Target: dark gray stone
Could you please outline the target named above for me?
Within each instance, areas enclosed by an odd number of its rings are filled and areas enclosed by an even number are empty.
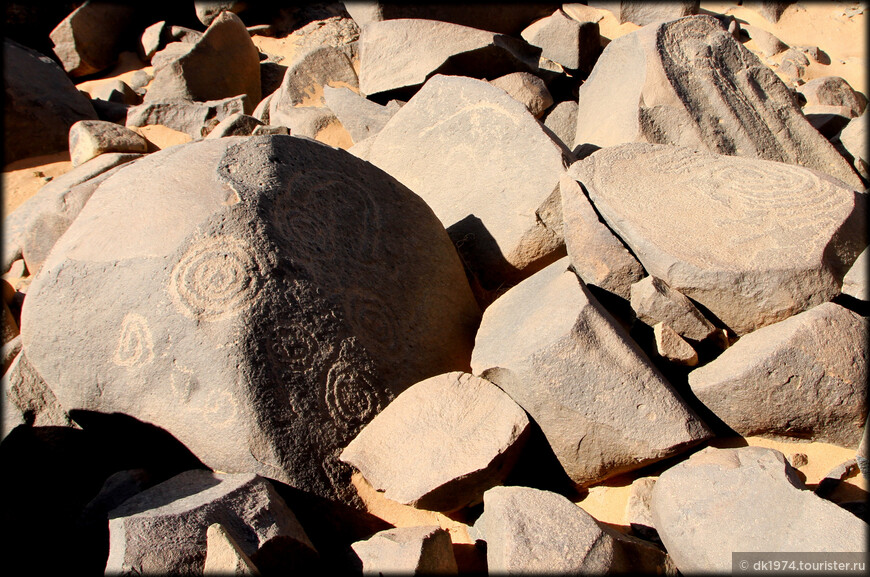
[[[742,4],[746,7],[756,11],[771,23],[776,23],[789,5],[796,3],[794,0],[779,1],[757,0],[744,0]]]
[[[100,100],[127,105],[139,105],[142,101],[142,97],[135,92],[131,87],[121,80],[116,80],[110,82],[102,83],[91,91],[91,96],[93,100]]]
[[[70,129],[69,136],[70,155],[73,167],[77,167],[86,162],[100,155],[108,153],[125,153],[144,154],[148,152],[148,144],[144,137],[133,131],[123,126],[108,122],[96,120],[77,121]]]
[[[458,570],[450,534],[439,526],[415,526],[390,529],[377,533],[367,540],[357,542],[352,545],[354,551],[361,560],[363,575],[380,575],[403,574],[412,575],[457,574]]]
[[[54,45],[54,51],[68,74],[73,77],[90,75],[107,69],[117,62],[118,55],[125,38],[135,23],[137,14],[137,7],[132,4],[108,2],[95,2],[89,0],[80,6],[52,30],[50,37]]]
[[[528,43],[542,49],[542,56],[570,70],[579,70],[587,73],[590,72],[600,52],[600,37],[599,26],[597,22],[580,22],[566,15],[560,8],[550,16],[537,21],[524,30],[521,35]]]
[[[222,120],[235,113],[244,113],[249,107],[247,97],[243,95],[214,101],[196,102],[181,100],[162,102],[147,102],[127,109],[126,126],[135,127],[158,124],[186,133],[196,140],[208,135]]]
[[[240,113],[234,113],[223,119],[205,138],[218,138],[228,136],[246,136],[251,135],[256,128],[264,125],[257,118]]]
[[[686,296],[668,286],[663,280],[649,275],[631,286],[631,306],[640,320],[651,326],[660,323],[665,323],[681,336],[694,341],[701,341],[711,336],[717,329],[697,308]]]

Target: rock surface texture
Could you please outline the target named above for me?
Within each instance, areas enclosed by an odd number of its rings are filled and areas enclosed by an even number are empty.
[[[417,526],[392,529],[379,532],[367,540],[354,543],[352,547],[362,562],[362,574],[376,576],[395,574],[417,575],[448,574],[457,574],[458,570],[449,533],[439,526]]]

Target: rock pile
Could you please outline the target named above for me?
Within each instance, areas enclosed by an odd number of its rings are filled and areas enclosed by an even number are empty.
[[[267,8],[247,2],[196,2],[185,10],[84,2],[32,46],[54,45],[54,59],[12,39],[5,42],[5,163],[67,150],[72,167],[4,217],[2,484],[4,523],[20,528],[8,543],[23,574],[76,568],[86,573],[281,574],[725,572],[735,551],[863,551],[866,527],[859,508],[830,502],[828,485],[811,492],[780,452],[756,447],[704,448],[714,438],[737,434],[824,442],[853,450],[866,466],[867,368],[866,97],[838,76],[805,80],[823,55],[817,47],[788,46],[758,26],[742,26],[729,14],[699,14],[698,2],[421,6],[372,2]],[[625,527],[604,523],[577,498],[619,475],[636,475]],[[406,524],[377,512],[370,494],[428,520]],[[802,80],[794,91],[764,62],[780,57],[780,75]],[[795,9],[759,4],[770,23]],[[173,147],[154,136],[163,132],[184,137]],[[834,484],[857,467],[844,464]],[[110,70],[133,59],[133,70]]]

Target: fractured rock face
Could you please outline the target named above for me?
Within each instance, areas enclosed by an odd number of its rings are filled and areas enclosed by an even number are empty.
[[[689,383],[696,397],[729,426],[742,435],[775,435],[815,439],[853,448],[860,442],[867,413],[866,392],[868,352],[866,319],[834,303],[829,302],[744,336],[714,361],[690,373]]]
[[[362,562],[362,575],[381,575],[404,574],[413,575],[456,574],[458,570],[449,533],[438,526],[416,526],[391,529],[379,532],[367,540],[354,543],[352,548]]]
[[[672,289],[662,280],[656,277],[649,276],[631,285],[631,305],[640,320],[652,326],[658,323],[665,323],[680,336],[696,341],[701,341],[712,335],[717,329],[697,308],[687,297],[678,291]]]
[[[524,106],[499,89],[483,81],[461,77],[437,76],[429,81],[406,105],[401,108],[375,137],[366,159],[389,173],[422,197],[443,223],[467,265],[487,289],[514,282],[545,264],[562,245],[562,239],[537,215],[537,210],[555,191],[564,168],[563,151],[545,132]]]
[[[522,37],[533,46],[541,47],[543,57],[555,62],[567,69],[589,72],[592,68],[600,50],[600,34],[597,22],[580,22],[570,17],[560,9],[550,16],[535,22],[522,32]]]
[[[586,485],[675,454],[709,437],[711,432],[685,404],[632,340],[602,308],[568,266],[567,258],[556,262],[508,291],[486,310],[478,333],[472,358],[472,367],[475,373],[495,383],[523,407],[540,427],[568,476],[578,484]]]
[[[107,69],[117,61],[119,50],[136,17],[137,6],[120,3],[87,1],[81,5],[54,28],[50,34],[55,53],[69,75],[73,77],[89,75]]]
[[[484,492],[504,480],[525,442],[529,423],[525,412],[498,387],[471,374],[454,372],[430,378],[414,385],[400,395],[370,423],[359,434],[341,454],[341,460],[355,466],[375,489],[385,492],[387,498],[423,509],[450,511],[479,502]]]
[[[291,136],[253,136],[205,140],[156,152],[103,181],[32,282],[22,313],[24,347],[64,408],[125,413],[168,430],[207,465],[227,472],[254,471],[329,498],[354,499],[349,468],[336,460],[337,454],[392,397],[419,380],[451,370],[466,370],[479,313],[460,263],[444,229],[423,201],[378,169],[342,151]]]
[[[671,22],[648,26],[620,37],[608,44],[589,78],[580,89],[575,146],[588,143],[604,147],[630,142],[666,143],[730,155],[752,157],[804,166],[836,177],[853,187],[862,186],[859,178],[831,144],[807,122],[789,90],[775,74],[737,41],[711,16],[693,16]]]
[[[851,513],[835,504],[818,497],[804,487],[781,453],[771,449],[750,446],[734,449],[707,448],[661,474],[652,491],[651,512],[655,527],[672,560],[683,574],[708,573],[726,573],[732,571],[732,552],[748,551],[855,552],[866,550],[867,524]]]
[[[93,121],[79,121],[70,128],[70,155],[73,166],[75,167],[102,154],[111,152],[126,153],[148,153],[148,146],[145,138],[123,126],[109,122]]]
[[[505,91],[513,98],[524,105],[535,118],[540,118],[553,103],[553,98],[542,79],[530,73],[516,72],[491,80],[490,84],[498,87]]]
[[[863,195],[822,174],[799,167],[766,161],[725,156],[665,145],[631,144],[603,149],[572,165],[568,175],[583,183],[594,206],[609,226],[630,248],[649,274],[705,307],[739,336],[836,297],[844,274],[867,244]]]

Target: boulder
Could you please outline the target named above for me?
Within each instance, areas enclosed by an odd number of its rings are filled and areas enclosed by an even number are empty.
[[[515,72],[491,80],[490,84],[503,90],[516,100],[525,106],[535,118],[540,118],[544,113],[554,102],[552,97],[543,80],[539,77],[527,72]]]
[[[796,2],[793,0],[780,1],[758,0],[744,0],[742,5],[755,11],[762,15],[765,19],[772,23],[776,23],[780,18],[788,6]]]
[[[204,26],[209,27],[224,11],[237,14],[245,10],[248,3],[244,1],[234,0],[196,0],[193,2],[197,18]]]
[[[763,55],[769,58],[774,56],[790,48],[778,38],[771,33],[759,27],[746,24],[742,24],[741,29],[746,31],[747,35],[754,43],[757,48],[761,51]]]
[[[868,249],[865,249],[856,260],[844,278],[842,289],[843,293],[865,302],[870,301],[870,287],[868,287],[868,267],[870,267],[870,262],[868,262]]]
[[[858,446],[867,414],[866,389],[868,351],[866,319],[834,303],[829,302],[744,336],[715,360],[689,373],[689,383],[695,396],[732,429],[743,435],[773,435],[815,439],[849,447]]]
[[[813,79],[798,87],[797,91],[804,96],[807,105],[826,105],[847,107],[851,112],[850,117],[856,117],[862,114],[867,104],[867,99],[860,93],[855,91],[844,78],[836,76],[827,76]]]
[[[54,51],[66,72],[73,77],[85,76],[106,70],[116,63],[123,43],[135,24],[138,10],[135,5],[120,3],[86,1],[55,27],[49,35],[54,47]]]
[[[381,130],[400,107],[396,101],[392,101],[385,107],[369,100],[350,89],[344,87],[334,88],[326,85],[323,89],[324,103],[335,115],[348,132],[355,143],[375,135]]]
[[[222,12],[212,23],[200,40],[193,44],[172,43],[153,57],[154,77],[144,99],[146,103],[157,103],[181,99],[201,102],[219,100],[243,95],[247,98],[244,113],[250,114],[261,98],[259,52],[241,20],[231,12]]]
[[[583,509],[559,494],[527,487],[494,487],[484,495],[484,511],[473,526],[482,540],[486,541],[487,563],[490,574],[570,574],[644,573],[676,575],[676,571],[667,554],[653,545],[620,533],[599,523]]]
[[[201,40],[203,33],[192,29],[180,26],[171,26],[165,21],[160,21],[146,28],[141,37],[139,49],[139,55],[142,60],[146,61],[150,61],[157,52],[163,49],[171,42],[180,42],[188,44],[194,44]]]
[[[85,162],[105,153],[148,153],[147,141],[140,135],[125,127],[113,123],[96,120],[77,121],[70,129],[69,138],[70,155],[73,167],[77,167]]]
[[[130,86],[123,81],[118,79],[101,83],[90,92],[92,100],[103,100],[101,101],[128,105],[139,105],[142,101],[142,97],[137,94]]]
[[[822,173],[783,163],[721,155],[668,145],[628,144],[601,150],[572,165],[568,174],[583,184],[597,211],[643,265],[647,272],[704,307],[738,336],[786,318],[837,296],[845,273],[866,245],[865,196]]]
[[[866,111],[860,116],[850,121],[848,125],[842,130],[838,137],[839,142],[845,150],[852,158],[853,165],[858,173],[866,180],[870,180],[870,153],[868,153],[867,137],[868,131],[868,123],[870,123],[870,116]],[[861,190],[867,190],[863,186]]]
[[[859,178],[831,144],[808,123],[790,91],[774,72],[730,35],[713,16],[699,15],[648,26],[615,39],[607,45],[588,79],[579,89],[579,106],[575,146],[589,143],[602,147],[632,142],[647,142],[685,146],[723,154],[757,158],[799,165],[835,176],[851,186],[861,186]]]
[[[695,341],[701,341],[711,336],[717,329],[697,308],[686,296],[668,286],[666,282],[659,278],[653,276],[649,276],[631,285],[631,305],[636,314],[638,319],[651,326],[660,323],[665,323],[680,336]]]
[[[361,93],[367,96],[378,95],[407,98],[435,74],[466,76],[478,78],[495,78],[513,72],[521,71],[537,73],[540,49],[515,38],[464,26],[431,20],[401,19],[370,23],[363,27],[359,39],[360,62],[359,85]]]
[[[810,124],[824,136],[829,139],[835,138],[854,116],[851,109],[845,106],[831,105],[818,105],[804,105],[803,112]]]
[[[251,135],[257,136],[262,135],[290,135],[290,131],[288,127],[282,126],[261,125],[255,127]]]
[[[573,101],[563,101],[550,108],[541,119],[546,127],[563,143],[566,148],[570,148],[573,143],[576,130],[576,119],[578,107],[577,102]]]
[[[571,271],[565,257],[511,289],[486,309],[477,335],[471,363],[474,373],[498,385],[525,410],[539,426],[569,477],[578,485],[588,485],[678,453],[711,436],[709,429],[679,397],[636,344],[590,294],[584,283]]]
[[[223,120],[234,113],[244,113],[249,107],[249,102],[245,94],[215,101],[197,102],[178,100],[163,102],[146,102],[128,109],[125,123],[127,127],[139,127],[158,124],[177,131],[183,132],[196,139],[206,136]]]
[[[565,153],[525,108],[501,90],[483,81],[463,77],[435,76],[375,135],[367,156],[368,161],[389,173],[424,199],[446,227],[466,265],[487,290],[512,284],[551,262],[564,243],[555,231],[562,223],[544,221],[539,215],[542,204],[558,204],[557,184],[565,166]]]
[[[586,73],[590,72],[600,52],[600,34],[597,22],[579,22],[558,9],[552,15],[534,22],[520,34],[530,45],[540,47],[542,51],[541,56],[557,63],[569,70],[580,70]]]
[[[798,83],[806,74],[806,70],[811,61],[805,53],[797,47],[791,47],[783,55],[780,63],[779,72],[789,77],[791,81]]]
[[[336,147],[347,148],[352,144],[351,138],[334,113],[328,108],[324,106],[302,106],[289,108],[284,112],[269,113],[269,120],[270,126],[279,127],[285,127],[291,134],[317,140]],[[337,135],[337,139],[328,138]]]
[[[631,483],[625,513],[625,518],[634,534],[648,540],[660,542],[651,514],[650,507],[652,492],[657,479],[653,477],[642,477],[635,480]]]
[[[41,427],[56,426],[68,427],[72,424],[68,415],[59,404],[57,398],[28,360],[24,352],[20,352],[12,361],[2,378],[3,402],[2,439],[6,438],[17,425],[22,424]]]
[[[563,174],[560,179],[561,203],[564,239],[570,261],[575,273],[586,283],[606,290],[628,300],[630,296],[631,287],[644,276],[644,269],[626,248],[619,238],[614,235],[600,219],[580,184],[568,174]]]
[[[351,61],[342,49],[330,46],[308,52],[287,69],[280,87],[270,101],[270,118],[278,112],[285,112],[290,108],[300,106],[325,106],[324,91],[326,86],[348,88],[354,91],[358,90],[358,81],[356,72]]]
[[[360,470],[367,481],[389,499],[423,509],[449,512],[480,502],[485,491],[503,481],[510,471],[528,437],[529,422],[525,412],[500,389],[491,383],[466,373],[454,372],[436,376],[416,384],[401,394],[363,429],[341,454],[340,459]]]
[[[450,535],[447,531],[438,526],[412,526],[385,530],[377,533],[367,540],[355,542],[352,547],[362,563],[362,575],[384,575],[401,574],[412,575],[457,574],[458,570]]]
[[[686,0],[666,2],[616,1],[606,1],[592,0],[587,4],[594,8],[607,10],[613,13],[620,24],[628,22],[642,26],[663,21],[668,21],[699,13],[699,1]]]
[[[307,563],[318,554],[293,513],[267,480],[253,474],[225,474],[202,470],[190,470],[143,491],[109,512],[110,545],[106,573],[171,574],[202,574],[206,561],[209,527],[215,523],[221,523],[243,552],[255,562],[259,557],[271,555],[270,549],[284,550],[285,571]],[[164,543],[156,548],[155,543]]]
[[[19,334],[4,343],[0,349],[0,359],[2,359],[2,373],[5,375],[11,364],[21,351],[21,336]],[[4,301],[5,310],[9,311],[8,305]],[[11,318],[12,322],[16,322],[14,318]]]
[[[219,138],[227,136],[246,136],[251,135],[258,126],[263,126],[262,122],[252,116],[247,115],[240,113],[233,113],[222,120],[205,138]]]
[[[732,552],[822,552],[865,551],[867,524],[839,506],[816,496],[805,488],[780,452],[772,449],[748,446],[734,449],[707,448],[660,474],[652,493],[651,511],[654,524],[671,558],[682,574],[732,572]]]
[[[69,128],[77,121],[98,118],[88,98],[78,91],[61,68],[49,58],[9,39],[4,39],[3,61],[4,95],[4,135],[3,158],[4,165],[25,158],[67,150]]]
[[[342,151],[290,135],[208,139],[155,152],[104,180],[32,281],[22,312],[23,340],[28,356],[66,409],[126,414],[163,428],[187,446],[205,465],[227,472],[256,472],[324,497],[356,503],[348,466],[337,461],[338,452],[397,394],[419,380],[451,370],[467,370],[479,313],[457,256],[441,224],[422,200],[378,169]]]
[[[214,523],[207,529],[207,551],[203,571],[203,575],[260,575],[259,571],[225,527],[219,523]]]
[[[670,325],[662,323],[658,323],[653,326],[654,340],[657,353],[662,357],[672,362],[686,366],[694,366],[698,364],[698,355],[694,348],[675,331]]]

